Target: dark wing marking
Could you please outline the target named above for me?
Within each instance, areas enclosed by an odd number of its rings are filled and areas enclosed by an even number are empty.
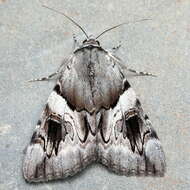
[[[165,171],[165,158],[163,150],[155,131],[153,129],[147,115],[144,114],[139,101],[136,97],[135,93],[131,87],[121,95],[119,100],[116,106],[112,109],[104,111],[102,114],[103,115],[100,126],[100,132],[98,135],[98,158],[101,163],[105,165],[110,169],[120,174],[127,175],[154,175],[163,176]]]
[[[44,181],[54,179],[63,178],[74,174],[96,159],[96,155],[95,151],[96,143],[93,131],[90,127],[89,122],[90,122],[89,115],[85,112],[81,112],[73,111],[68,105],[66,101],[60,94],[60,87],[58,83],[54,89],[49,98],[46,106],[42,114],[41,118],[38,122],[34,133],[31,139],[31,142],[27,149],[23,164],[23,171],[25,179],[30,182]]]

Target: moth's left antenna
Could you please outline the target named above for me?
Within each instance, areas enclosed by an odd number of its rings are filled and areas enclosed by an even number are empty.
[[[76,22],[71,18],[64,13],[54,9],[45,5],[40,1],[40,2],[42,6],[43,7],[55,12],[64,16],[72,22],[78,27],[80,28],[87,38],[88,40],[89,37],[83,28]]]

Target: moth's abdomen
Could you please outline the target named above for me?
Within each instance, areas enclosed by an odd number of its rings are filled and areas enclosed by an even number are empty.
[[[108,109],[116,104],[120,96],[123,92],[124,88],[124,83],[123,85],[124,78],[117,64],[112,57],[111,57],[103,50],[97,49],[99,48],[95,48],[89,49],[85,48],[76,52],[74,57],[62,76],[61,75],[60,81],[62,88],[61,90],[64,97],[74,109],[78,110],[76,111],[86,110],[91,113],[95,111],[99,111],[100,108],[104,108]]]

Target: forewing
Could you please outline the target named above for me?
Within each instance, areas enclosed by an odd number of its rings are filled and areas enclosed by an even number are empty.
[[[79,113],[79,112],[72,110],[69,106],[67,102],[61,95],[61,87],[59,81],[54,89],[49,98],[46,106],[42,114],[41,118],[38,122],[30,143],[27,148],[26,153],[23,164],[23,173],[26,180],[30,182],[45,181],[53,179],[63,178],[74,174],[96,159],[95,148],[95,141],[94,134],[92,134],[88,121],[88,114],[84,111]]]
[[[100,127],[100,132],[98,136],[98,151],[99,161],[110,169],[120,174],[127,175],[154,175],[163,176],[165,171],[165,156],[161,145],[156,133],[153,129],[147,115],[145,115],[143,111],[140,103],[136,96],[135,92],[133,90],[130,86],[126,84],[125,92],[121,95],[117,104],[114,108],[103,112]]]

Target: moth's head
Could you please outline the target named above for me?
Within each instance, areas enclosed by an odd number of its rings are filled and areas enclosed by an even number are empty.
[[[99,47],[100,44],[98,40],[92,35],[90,35],[89,38],[88,38],[83,41],[83,45],[98,45]]]

